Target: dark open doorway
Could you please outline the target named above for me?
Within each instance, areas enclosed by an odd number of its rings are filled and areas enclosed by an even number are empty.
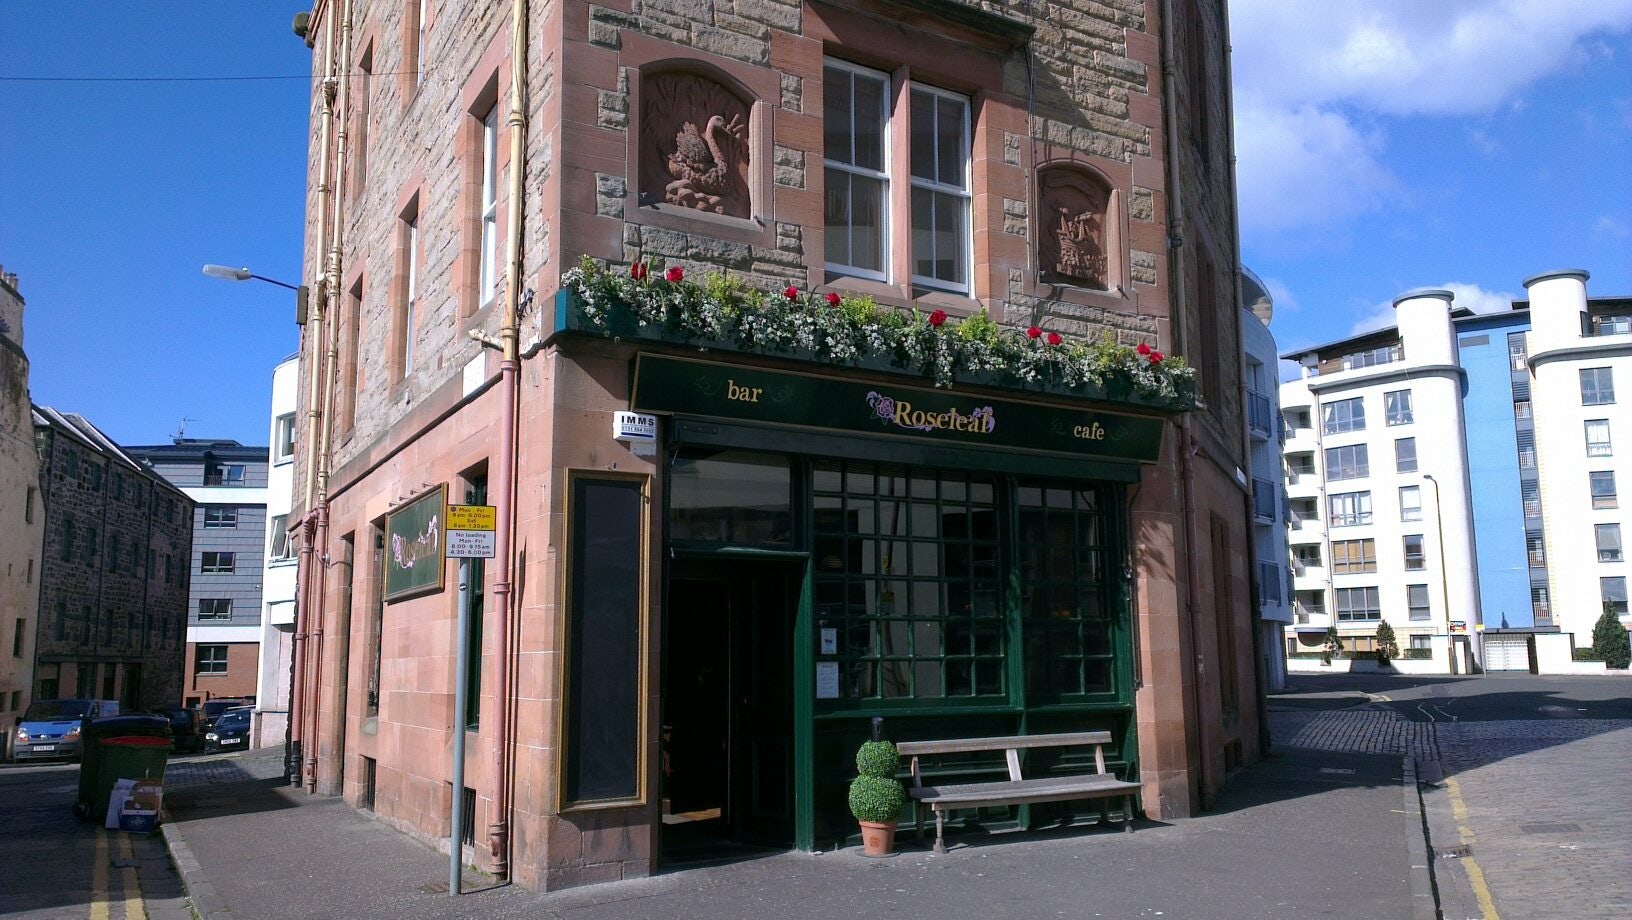
[[[794,845],[792,640],[803,562],[681,559],[672,563],[665,621],[661,792],[663,798],[661,844],[664,858],[674,861],[715,858],[741,846],[788,848]]]

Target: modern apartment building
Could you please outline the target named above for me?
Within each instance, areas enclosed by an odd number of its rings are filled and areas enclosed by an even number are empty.
[[[181,698],[193,512],[193,500],[145,466],[82,416],[36,405],[33,414],[45,532],[40,569],[34,676],[35,699],[82,697],[119,700],[128,708],[175,705]]]
[[[299,364],[297,355],[285,359],[273,370],[270,430],[270,465],[267,473],[265,559],[262,581],[262,608],[255,718],[252,742],[255,746],[284,745],[287,736],[290,680],[293,657],[296,589],[296,564],[290,532],[290,514],[293,503],[293,476],[296,423],[296,398]]]
[[[1284,690],[1286,679],[1285,629],[1293,624],[1293,583],[1287,537],[1289,510],[1282,444],[1284,436],[1280,410],[1278,349],[1269,327],[1273,316],[1273,299],[1266,286],[1250,269],[1241,269],[1242,298],[1245,305],[1240,314],[1241,334],[1245,363],[1243,402],[1249,439],[1254,575],[1258,609],[1258,658],[1265,687],[1269,690]]]
[[[265,549],[268,452],[266,447],[247,447],[236,441],[177,437],[169,444],[129,448],[131,454],[185,493],[194,502],[189,606],[183,699],[187,706],[218,698],[253,698],[257,693],[263,566]]]
[[[18,276],[0,267],[0,560],[5,568],[0,573],[0,727],[10,727],[13,718],[24,711],[32,698],[41,557],[46,515],[43,507],[29,387],[29,364],[23,345],[24,300],[18,290]]]
[[[1231,152],[1227,21],[1220,1],[1052,0],[1033,4],[854,0],[652,0],[606,3],[319,0],[296,26],[314,51],[305,270],[316,300],[303,331],[293,485],[298,567],[292,731],[309,791],[342,796],[404,830],[457,845],[484,871],[546,889],[631,877],[720,841],[827,850],[857,832],[843,802],[855,748],[879,717],[892,739],[1103,729],[1114,737],[1108,767],[1141,783],[1143,812],[1169,820],[1202,810],[1235,767],[1258,758],[1262,712],[1247,554],[1251,542]],[[445,502],[492,503],[497,555],[477,568],[469,627],[458,636],[454,567],[440,556]],[[1013,826],[1019,815],[1003,809],[954,815],[957,826]],[[1057,805],[1050,819],[1095,820],[1095,809]]]
[[[1403,650],[1423,649],[1437,661],[1439,644],[1482,632],[1466,649],[1490,670],[1527,670],[1537,666],[1536,634],[1567,633],[1577,648],[1591,646],[1593,626],[1607,603],[1626,622],[1626,564],[1618,488],[1632,472],[1615,448],[1617,428],[1632,428],[1632,418],[1617,406],[1615,384],[1632,376],[1632,297],[1588,298],[1585,270],[1540,274],[1525,282],[1531,294],[1500,313],[1480,314],[1432,306],[1451,299],[1445,292],[1418,292],[1397,301],[1401,325],[1285,356],[1303,363],[1304,377],[1282,385],[1295,578],[1296,621],[1288,636],[1289,654],[1315,655],[1334,623],[1350,649],[1368,650],[1383,619],[1393,624]],[[1467,654],[1445,665],[1466,669]]]

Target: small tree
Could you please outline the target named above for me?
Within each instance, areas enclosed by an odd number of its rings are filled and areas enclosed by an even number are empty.
[[[1382,621],[1379,626],[1376,635],[1377,650],[1376,655],[1379,665],[1386,666],[1390,660],[1398,657],[1399,651],[1394,630],[1388,622]]]
[[[1627,630],[1620,622],[1611,603],[1606,601],[1603,605],[1603,613],[1593,628],[1593,650],[1605,663],[1607,668],[1620,669],[1627,669],[1632,661],[1632,643],[1629,639]]]
[[[1329,665],[1335,655],[1344,649],[1344,644],[1336,629],[1335,625],[1329,625],[1322,653],[1322,661],[1323,665]]]

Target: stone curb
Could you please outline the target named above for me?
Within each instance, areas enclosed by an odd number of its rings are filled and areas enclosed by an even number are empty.
[[[1411,920],[1436,920],[1440,916],[1429,850],[1416,762],[1414,756],[1406,755],[1403,759],[1402,789],[1403,793],[1402,817],[1407,848],[1407,863],[1409,867],[1409,886],[1412,908]]]
[[[1437,759],[1424,763],[1421,799],[1423,827],[1426,837],[1435,892],[1444,918],[1481,918],[1485,915],[1480,908],[1470,878],[1460,862],[1464,852],[1445,783],[1442,764]]]
[[[175,825],[167,820],[160,824],[163,838],[187,895],[194,915],[202,920],[230,920],[232,913],[203,871],[196,857],[180,831]]]

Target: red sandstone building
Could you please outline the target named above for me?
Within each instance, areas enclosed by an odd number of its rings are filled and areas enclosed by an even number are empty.
[[[1261,746],[1246,514],[1225,9],[1211,0],[1049,0],[1029,5],[943,0],[790,0],[459,3],[452,0],[322,0],[296,26],[315,51],[306,263],[316,297],[304,328],[296,504],[301,568],[293,728],[306,782],[428,839],[450,835],[452,733],[467,732],[468,859],[525,884],[551,888],[635,876],[721,840],[826,849],[855,833],[843,801],[855,746],[878,716],[892,740],[1104,729],[1116,737],[1114,770],[1143,783],[1142,811],[1163,819],[1193,814]],[[455,713],[456,577],[438,553],[444,502],[497,505],[497,557],[476,570],[469,707]],[[1071,804],[958,814],[956,824],[991,828],[1077,819]]]

